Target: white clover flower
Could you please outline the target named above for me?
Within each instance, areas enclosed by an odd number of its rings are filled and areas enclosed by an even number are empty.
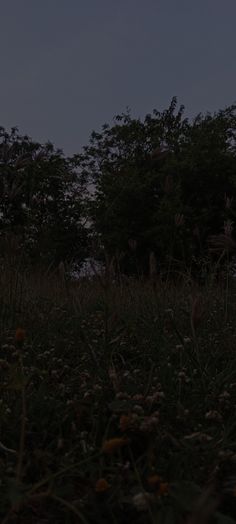
[[[149,507],[150,502],[153,500],[153,497],[150,493],[146,492],[141,492],[133,496],[132,502],[133,500],[133,504],[138,511],[147,511]]]

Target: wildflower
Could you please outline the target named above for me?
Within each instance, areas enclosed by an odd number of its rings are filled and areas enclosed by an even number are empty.
[[[149,433],[155,430],[159,422],[158,416],[153,415],[151,416],[144,417],[143,421],[140,426],[140,431],[144,433]]]
[[[142,402],[144,400],[144,396],[141,394],[135,394],[137,395],[133,395],[132,399],[133,401]],[[135,373],[135,369],[133,373],[134,375]]]
[[[219,399],[226,400],[224,399],[229,399],[231,397],[230,393],[229,393],[226,391],[224,391],[219,397]]]
[[[116,400],[128,400],[130,399],[130,395],[129,397],[128,393],[124,392],[120,392],[116,393],[116,397],[115,395]]]
[[[222,418],[220,413],[218,411],[214,410],[212,410],[208,411],[205,415],[205,419],[207,420],[211,420],[214,421],[221,422]]]
[[[184,343],[187,344],[191,343],[191,339],[189,337],[185,337],[184,339]]]
[[[179,380],[188,381],[186,380],[187,378],[185,371],[182,371],[178,373],[178,376]]]
[[[174,312],[173,309],[169,308],[167,309],[165,309],[165,313],[171,316],[173,316]]]
[[[181,344],[177,344],[176,347],[177,352],[178,351],[182,351],[183,349],[183,345]]]
[[[135,413],[135,414],[139,415],[143,415],[144,414],[144,410],[143,410],[142,406],[141,406],[137,404],[133,407],[133,409]]]
[[[149,506],[153,499],[153,496],[149,493],[145,492],[141,492],[133,496],[132,500],[135,507],[138,511],[146,511],[148,510]]]
[[[233,199],[233,197],[230,198],[230,197],[225,194],[224,196],[225,204],[226,209],[230,209],[232,205]]]
[[[105,441],[103,444],[102,448],[102,452],[106,454],[111,454],[119,449],[125,445],[126,445],[129,443],[129,439],[125,438],[121,438],[117,437],[117,438],[110,439]]]
[[[106,479],[105,478],[101,478],[96,482],[95,489],[96,493],[103,493],[109,490],[110,486]]]
[[[17,328],[15,334],[15,340],[16,344],[20,347],[22,347],[25,340],[26,334],[25,330],[21,328]]]

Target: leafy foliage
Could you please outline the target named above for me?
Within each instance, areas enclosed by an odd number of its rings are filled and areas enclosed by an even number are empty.
[[[115,117],[113,126],[104,125],[101,133],[92,132],[89,145],[84,147],[82,153],[67,159],[49,143],[42,145],[19,135],[15,127],[9,134],[1,127],[0,134],[0,230],[2,239],[7,231],[14,232],[18,238],[20,249],[34,261],[41,259],[45,264],[59,265],[60,260],[69,261],[76,260],[78,266],[87,256],[116,261],[116,269],[127,274],[147,274],[150,266],[150,257],[155,257],[159,272],[198,268],[203,264],[210,264],[213,253],[209,248],[212,238],[215,243],[216,261],[220,256],[222,261],[229,252],[226,241],[234,247],[234,223],[236,211],[236,120],[235,105],[212,114],[198,115],[191,121],[184,116],[184,106],[177,106],[177,99],[173,98],[168,109],[161,112],[155,110],[142,120],[132,118],[129,110]]]
[[[169,108],[161,113],[155,110],[152,115],[148,114],[143,121],[131,118],[129,111],[116,117],[112,127],[105,124],[101,133],[92,132],[89,146],[83,148],[83,154],[75,156],[81,175],[94,184],[93,196],[90,200],[90,210],[94,233],[102,247],[111,257],[123,253],[122,270],[126,272],[147,272],[150,252],[154,252],[160,267],[165,268],[175,260],[189,267],[195,258],[207,256],[209,236],[220,233],[224,227],[224,222],[235,217],[236,174],[236,122],[235,105],[213,114],[199,115],[191,122],[184,116],[184,107],[177,108],[177,99],[173,98]],[[129,247],[131,243],[136,246],[135,255]]]
[[[41,263],[57,265],[61,260],[70,260],[76,256],[78,262],[84,257],[86,245],[86,232],[82,223],[83,210],[81,194],[76,183],[77,179],[72,163],[64,157],[60,150],[55,150],[52,144],[48,143],[44,145],[34,142],[26,136],[20,136],[14,127],[9,134],[1,127],[0,134],[0,231],[2,240],[8,232],[13,233],[17,239],[19,251],[30,257],[32,261],[40,261]]]

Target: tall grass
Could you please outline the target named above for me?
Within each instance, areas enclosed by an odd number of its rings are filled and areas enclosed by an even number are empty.
[[[236,394],[236,376],[235,329],[236,295],[234,280],[229,277],[219,286],[210,278],[201,288],[186,275],[174,283],[153,273],[151,279],[136,280],[119,278],[118,284],[100,276],[75,282],[68,281],[63,271],[48,273],[42,270],[30,271],[17,259],[3,261],[0,278],[1,382],[0,424],[2,453],[0,463],[2,490],[0,509],[2,522],[39,522],[44,519],[49,522],[187,522],[194,518],[205,522],[214,513],[219,522],[224,522],[221,512],[236,518],[234,499],[236,483],[233,460],[236,444],[235,408]],[[16,343],[15,332],[18,327],[26,330],[26,338],[21,349]],[[220,476],[223,463],[229,463],[228,472]]]

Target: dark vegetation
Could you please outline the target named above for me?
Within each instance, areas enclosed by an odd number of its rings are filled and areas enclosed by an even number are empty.
[[[0,309],[1,356],[0,361],[0,480],[1,484],[0,519],[2,524],[92,523],[225,524],[236,522],[236,367],[235,344],[236,284],[231,267],[236,245],[234,240],[236,183],[235,106],[211,115],[199,115],[190,123],[173,100],[168,110],[147,115],[143,122],[132,119],[129,113],[116,117],[113,127],[105,125],[101,133],[92,132],[90,144],[80,154],[68,159],[50,144],[41,145],[19,135],[15,128],[9,133],[1,130],[0,159],[0,240],[1,244]],[[104,263],[104,271],[73,282],[69,270],[80,267],[88,256]]]
[[[80,266],[84,259],[89,256],[113,263],[114,269],[128,275],[142,276],[149,274],[150,256],[157,259],[157,273],[187,269],[191,272],[200,273],[200,267],[206,269],[223,249],[222,263],[226,258],[234,245],[232,240],[235,215],[236,177],[236,107],[232,106],[213,114],[199,115],[190,122],[184,115],[184,107],[177,108],[177,102],[174,97],[169,108],[161,113],[155,110],[143,120],[132,119],[129,112],[116,117],[112,128],[105,124],[101,133],[92,132],[89,146],[84,147],[82,153],[66,159],[62,152],[55,149],[50,143],[43,145],[34,142],[27,137],[21,137],[15,128],[10,133],[0,130],[0,185],[1,197],[0,220],[0,234],[2,241],[14,234],[21,253],[34,265],[40,262],[45,267],[55,267],[62,261]]]

